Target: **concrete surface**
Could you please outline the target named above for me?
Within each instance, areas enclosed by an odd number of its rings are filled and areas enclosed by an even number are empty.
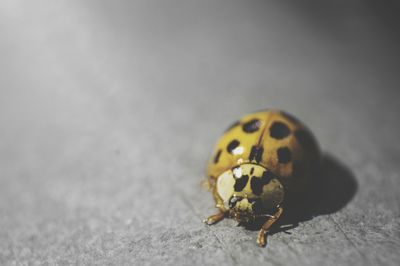
[[[0,10],[0,265],[400,265],[400,234],[399,96],[398,7],[394,2],[351,1],[145,1],[1,1]],[[256,231],[237,227],[231,219],[210,227],[200,221],[214,211],[211,195],[200,186],[208,156],[219,134],[240,115],[266,107],[281,108],[293,113],[306,122],[316,135],[325,153],[321,192],[313,207],[295,210],[286,219],[295,225],[285,231],[276,227],[265,248],[256,247]]]

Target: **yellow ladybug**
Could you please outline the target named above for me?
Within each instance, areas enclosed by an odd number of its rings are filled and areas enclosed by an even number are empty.
[[[209,187],[212,191],[219,212],[203,221],[210,226],[226,217],[232,218],[241,224],[248,224],[260,219],[264,219],[256,242],[261,246],[265,246],[265,235],[271,226],[281,215],[284,209],[290,202],[298,200],[307,193],[307,189],[311,186],[313,173],[319,163],[320,157],[319,148],[311,132],[297,119],[285,112],[277,110],[266,110],[247,115],[231,125],[218,141],[208,164],[207,174]]]

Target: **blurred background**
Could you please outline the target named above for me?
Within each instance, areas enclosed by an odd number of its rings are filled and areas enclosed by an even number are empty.
[[[0,264],[9,265],[91,265],[95,264],[178,265],[196,264],[223,265],[260,263],[269,265],[292,264],[372,264],[398,265],[400,244],[399,197],[399,88],[399,5],[397,1],[316,1],[199,1],[185,0],[153,1],[4,1],[0,5]],[[209,229],[200,220],[214,211],[211,195],[200,187],[208,157],[219,134],[242,114],[267,107],[283,109],[296,115],[312,129],[323,149],[353,175],[358,185],[354,198],[341,210],[302,223],[289,234],[277,233],[270,237],[268,249],[259,249],[255,244],[256,233],[236,226],[229,219]]]

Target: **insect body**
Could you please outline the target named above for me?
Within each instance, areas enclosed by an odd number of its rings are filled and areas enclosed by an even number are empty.
[[[227,217],[233,218],[241,224],[251,223],[258,219],[265,219],[264,223],[258,235],[257,242],[260,246],[265,246],[265,234],[282,213],[285,206],[291,201],[295,201],[307,193],[307,188],[311,185],[313,172],[319,161],[319,151],[317,143],[308,129],[293,116],[279,110],[271,110],[253,113],[243,117],[229,127],[217,143],[207,168],[208,181],[219,212],[207,218],[204,222],[211,225]]]

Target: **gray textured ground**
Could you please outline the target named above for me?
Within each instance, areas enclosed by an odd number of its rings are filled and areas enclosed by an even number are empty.
[[[0,265],[125,265],[400,265],[400,237],[399,92],[399,36],[396,25],[398,8],[389,3],[383,8],[371,0],[365,3],[342,1],[184,1],[145,1],[132,3],[117,1],[1,1],[0,11]],[[238,227],[229,219],[209,228],[201,223],[201,219],[214,212],[211,196],[199,186],[208,156],[215,141],[224,128],[241,114],[267,107],[281,108],[296,114],[313,130],[326,154],[323,171],[326,184],[312,219],[301,213],[293,214],[290,221],[300,223],[286,233],[276,230],[268,239],[268,247],[263,249],[255,245],[257,232]]]

